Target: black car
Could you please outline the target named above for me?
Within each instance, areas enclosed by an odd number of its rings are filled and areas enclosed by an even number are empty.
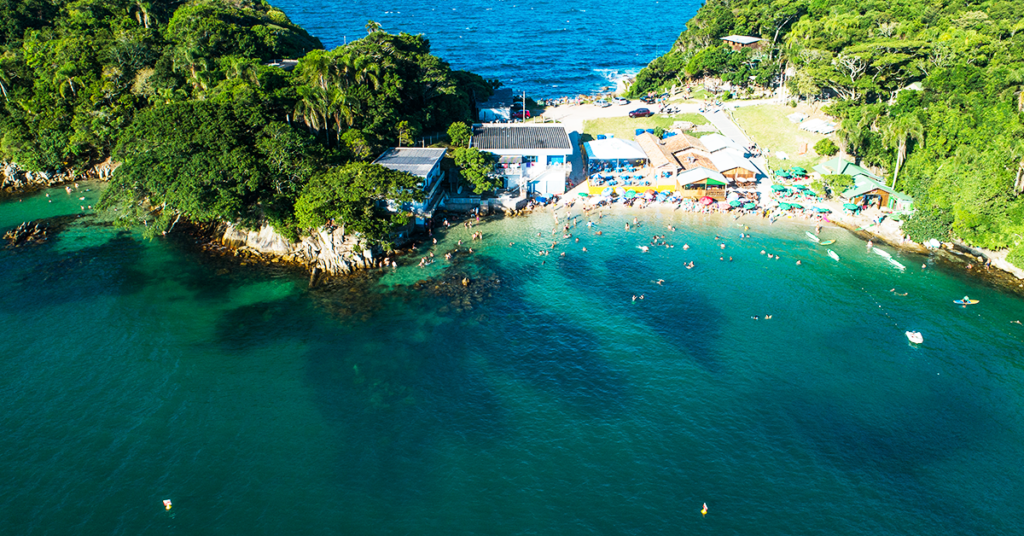
[[[651,105],[655,104],[656,100],[652,97],[646,96],[640,99],[643,103]]]
[[[647,108],[639,108],[630,112],[629,115],[630,118],[645,117],[649,117],[655,114]]]

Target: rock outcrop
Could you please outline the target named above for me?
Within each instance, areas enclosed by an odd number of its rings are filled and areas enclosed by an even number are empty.
[[[344,228],[321,228],[311,236],[304,238],[296,243],[291,242],[267,224],[256,230],[248,230],[229,224],[224,224],[221,241],[223,245],[239,250],[254,252],[264,256],[275,257],[287,262],[305,265],[312,271],[316,271],[331,275],[347,274],[357,270],[375,267],[380,264],[379,255],[375,255],[375,250],[360,238],[345,234]]]

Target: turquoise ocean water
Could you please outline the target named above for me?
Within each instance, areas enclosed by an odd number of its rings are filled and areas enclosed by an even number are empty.
[[[405,266],[380,278],[309,292],[304,275],[217,263],[176,240],[148,240],[80,219],[47,244],[0,251],[0,456],[0,534],[104,535],[171,534],[758,534],[823,535],[957,534],[1018,535],[1024,525],[1024,413],[1022,354],[1024,301],[942,270],[923,258],[897,255],[908,269],[900,274],[843,230],[825,229],[843,260],[834,262],[803,236],[807,225],[713,218],[650,210],[612,214],[600,220],[601,237],[581,225],[546,258],[536,254],[551,244],[551,213],[481,224],[486,239],[456,265]],[[80,212],[81,201],[57,190],[0,203],[0,232],[28,218]],[[465,293],[443,297],[409,285],[444,275],[474,279]],[[471,233],[461,228],[441,237],[438,255]],[[636,249],[660,233],[676,248]],[[921,330],[926,342],[915,348],[903,337],[906,329]],[[951,303],[966,293],[981,303],[964,309]],[[622,229],[634,215],[644,223],[637,232]],[[751,224],[752,238],[739,239],[743,223]],[[783,256],[769,261],[761,249]]]
[[[473,71],[489,79],[496,79],[517,91],[525,90],[533,99],[592,93],[612,84],[611,80],[627,74],[634,74],[653,59],[669,51],[676,38],[703,2],[695,0],[594,0],[583,3],[570,3],[554,0],[463,0],[438,4],[413,0],[395,0],[385,3],[374,0],[320,0],[313,2],[294,0],[274,0],[273,4],[331,48],[365,36],[365,25],[368,20],[378,21],[389,32],[423,33],[430,40],[433,53],[450,62],[453,68]]]

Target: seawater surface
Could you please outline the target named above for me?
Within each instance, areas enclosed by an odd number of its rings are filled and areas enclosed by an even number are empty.
[[[938,534],[1019,535],[1024,522],[1024,428],[1021,349],[1023,301],[937,268],[926,258],[897,255],[909,268],[901,274],[844,231],[824,229],[842,260],[836,263],[803,236],[807,226],[646,210],[605,215],[596,228],[574,227],[572,240],[552,234],[552,214],[484,222],[473,255],[421,269],[411,257],[397,271],[309,291],[303,274],[226,264],[196,252],[182,240],[152,240],[80,219],[46,244],[0,250],[0,457],[0,533],[102,535],[173,534],[718,534],[859,535]],[[0,232],[28,218],[80,212],[80,200],[57,190],[0,203]],[[439,235],[438,257],[471,234],[461,227]],[[636,249],[661,233],[674,248]],[[912,347],[903,336],[906,329],[921,330],[925,343]],[[967,293],[981,303],[964,309],[951,302]],[[643,223],[638,231],[623,228],[635,216]],[[783,256],[769,261],[761,249]]]
[[[274,0],[273,4],[330,48],[366,36],[365,25],[368,20],[379,22],[387,32],[423,33],[431,42],[432,52],[450,63],[453,68],[472,71],[535,98],[543,98],[589,94],[614,84],[613,80],[638,71],[656,57],[667,52],[702,3],[696,0],[669,1],[663,0],[598,0],[582,3],[570,3],[553,0],[526,2],[519,0],[463,0],[441,3],[400,0],[384,3],[374,0],[320,0],[313,2],[294,0]]]

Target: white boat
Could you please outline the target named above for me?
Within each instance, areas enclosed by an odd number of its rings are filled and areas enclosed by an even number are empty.
[[[874,253],[887,259],[891,258],[891,254],[887,252],[876,247],[872,247]]]
[[[840,261],[840,257],[835,252],[828,248],[827,252],[830,257],[836,261]]]
[[[820,242],[820,238],[812,233],[808,231],[805,233],[808,238],[815,242]]]
[[[905,270],[905,266],[894,259],[888,257],[888,261],[897,268],[902,271]]]
[[[920,344],[923,343],[923,337],[920,332],[912,331],[906,331],[906,335],[909,341],[916,344]]]

